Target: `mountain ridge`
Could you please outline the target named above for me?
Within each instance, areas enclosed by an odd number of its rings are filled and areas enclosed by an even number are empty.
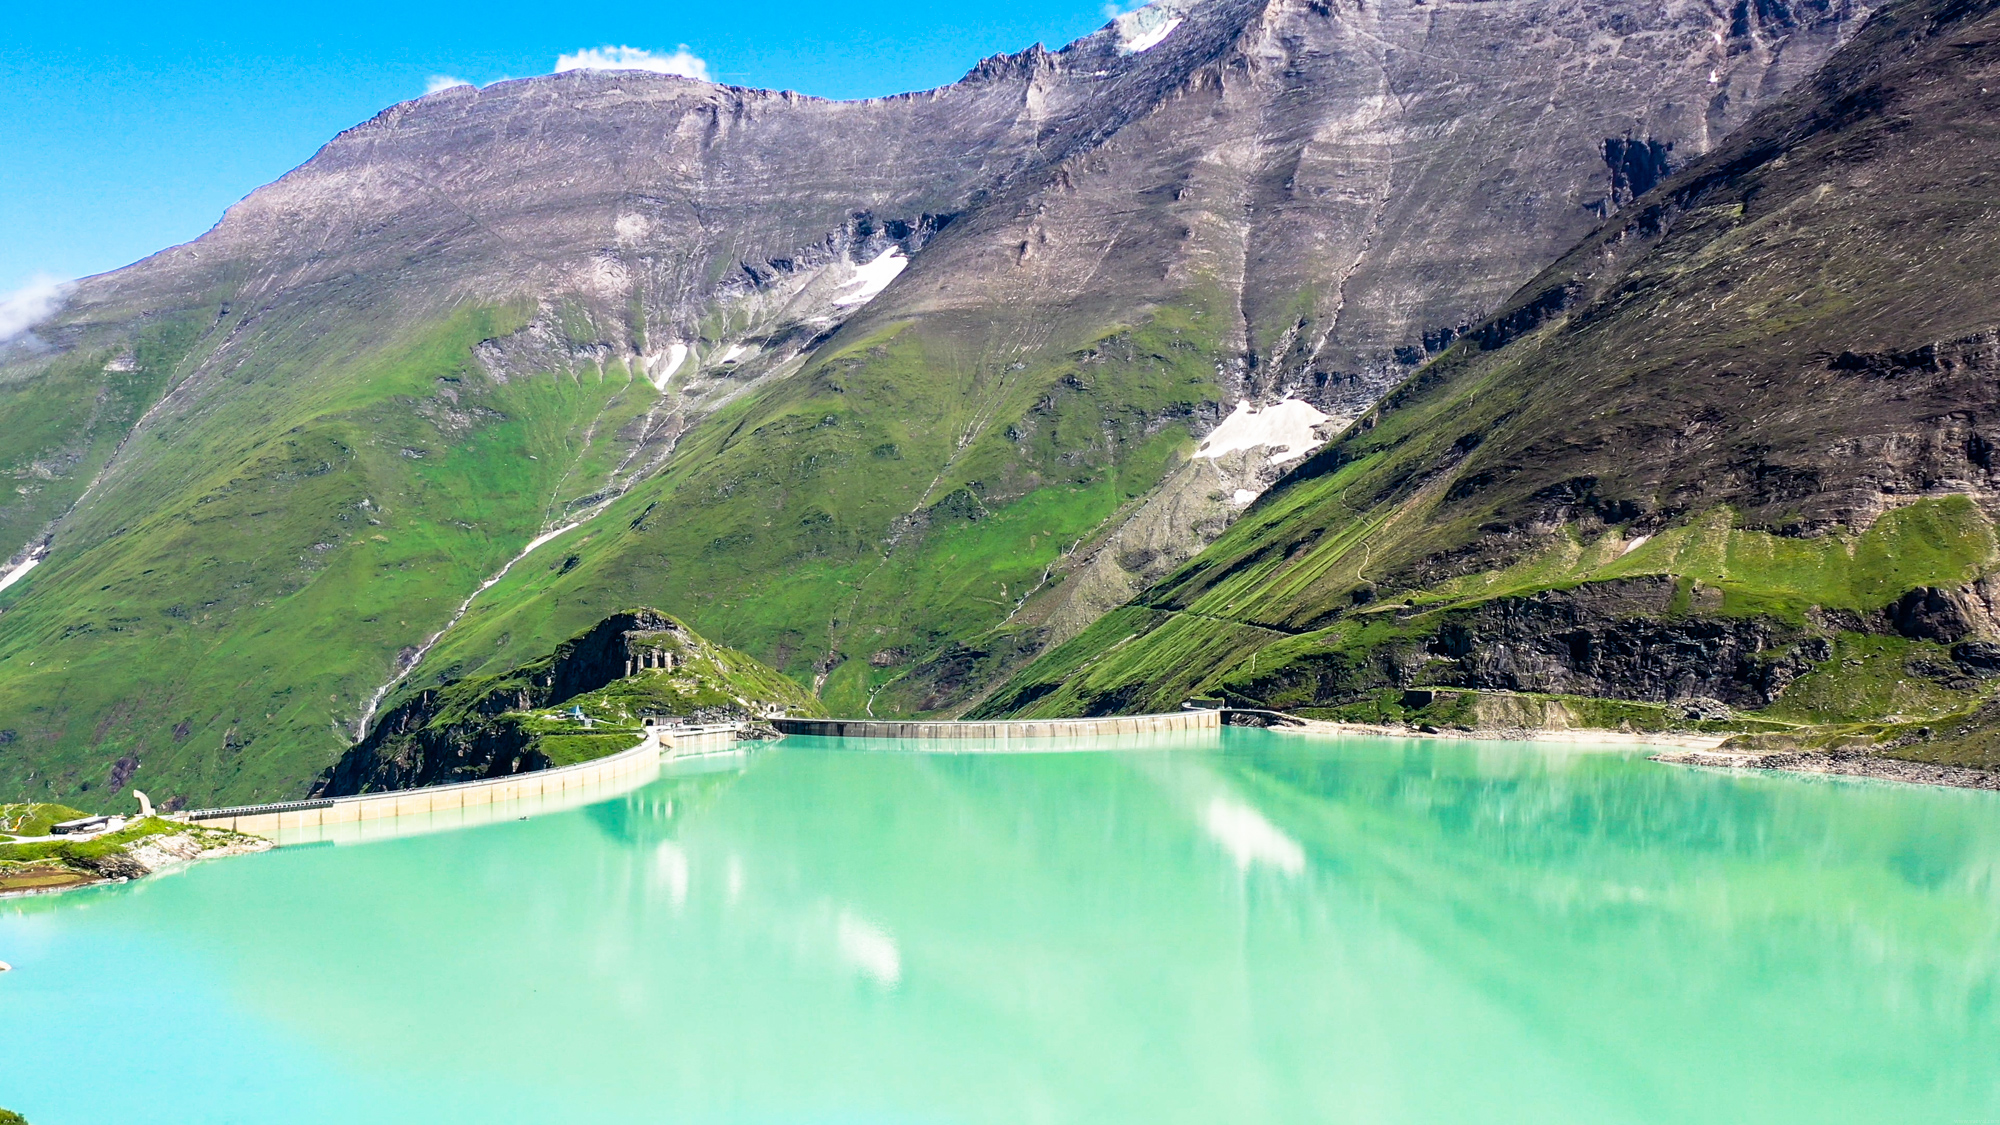
[[[7,550],[42,561],[0,597],[0,708],[19,735],[0,784],[45,795],[154,770],[160,790],[236,799],[290,793],[337,755],[372,694],[518,662],[623,606],[654,603],[818,688],[831,709],[950,714],[1198,550],[1286,467],[1255,451],[1196,460],[1194,445],[1237,404],[1305,399],[1337,425],[1484,314],[1619,204],[1658,152],[1693,155],[1842,40],[1863,8],[1830,3],[1745,7],[1742,20],[1692,3],[1645,10],[1538,0],[1439,6],[1212,0],[1142,52],[1121,56],[1117,28],[937,91],[861,103],[818,102],[633,74],[568,74],[405,102],[234,209],[210,236],[87,283],[39,334],[51,350],[0,356],[0,411],[38,421],[0,439],[0,464],[22,482],[0,509]],[[589,516],[525,557],[521,547]]]

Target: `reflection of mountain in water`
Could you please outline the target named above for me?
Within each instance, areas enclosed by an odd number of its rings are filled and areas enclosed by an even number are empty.
[[[663,763],[660,780],[619,798],[591,805],[585,811],[587,818],[610,839],[627,845],[674,838],[682,822],[710,807],[750,769],[757,756],[755,751],[744,750],[733,753],[719,754]]]
[[[418,1060],[424,1090],[447,1090],[457,1113],[504,1120],[518,1091],[559,1075],[562,1120],[933,1120],[1002,1125],[1065,1106],[1064,1120],[1170,1122],[1869,1122],[1992,1117],[2000,1075],[1983,1066],[2000,994],[2000,827],[1991,795],[1677,770],[1621,754],[1506,744],[1312,739],[1229,730],[1218,752],[967,754],[829,752],[787,742],[589,809],[371,847],[305,852],[280,866],[248,861],[149,886],[139,898],[162,931],[209,921],[228,949],[231,995],[282,996],[309,1021],[312,1043],[365,1043],[369,1059]],[[528,1037],[536,1044],[532,1074],[516,1062]],[[440,966],[439,934],[463,935]]]
[[[1813,1074],[1831,1058],[1870,1056],[1870,1076],[1844,1075],[1839,1088],[1884,1090],[1896,1068],[1922,1074],[1939,1039],[1992,1026],[1991,998],[2000,992],[2000,832],[1988,795],[1920,791],[1884,784],[1689,773],[1616,754],[1386,740],[1358,753],[1269,740],[1218,762],[1218,771],[1304,849],[1314,870],[1480,992],[1558,1043],[1622,1044],[1601,1057],[1601,1082],[1628,1090],[1670,1085],[1673,1066],[1711,1075],[1730,1069],[1751,1078],[1794,1063]],[[1704,1114],[1686,1091],[1661,1120],[1694,1120]],[[1973,1083],[1990,1097],[2000,1089],[1984,1078]]]

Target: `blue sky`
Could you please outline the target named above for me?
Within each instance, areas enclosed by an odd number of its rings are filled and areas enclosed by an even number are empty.
[[[954,81],[980,57],[1041,41],[1053,47],[1091,31],[1105,22],[1104,0],[1027,0],[945,7],[908,0],[678,2],[562,4],[356,2],[72,4],[43,1],[18,4],[0,19],[0,295],[43,273],[67,279],[108,270],[204,233],[232,202],[302,162],[335,133],[400,100],[421,95],[432,77],[446,76],[479,83],[550,72],[561,55],[620,45],[671,57],[683,46],[715,80],[848,99],[925,88]]]

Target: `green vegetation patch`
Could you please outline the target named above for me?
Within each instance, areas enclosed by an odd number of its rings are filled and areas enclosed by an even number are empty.
[[[53,825],[89,816],[84,812],[61,804],[26,802],[0,805],[0,835],[22,837],[49,835]]]
[[[536,731],[527,743],[527,751],[545,760],[549,769],[582,763],[613,755],[636,746],[643,736],[639,730],[617,728],[586,731],[577,731],[573,726],[567,731]]]
[[[207,307],[164,316],[141,331],[127,349],[96,349],[61,355],[0,374],[0,470],[0,548],[0,558],[11,553],[71,506],[119,446],[133,425],[184,373],[184,363],[200,337],[202,327],[215,321],[215,308]]]
[[[1089,314],[1065,312],[1032,330],[1066,339],[1035,352],[991,348],[990,329],[929,322],[855,326],[797,375],[715,413],[681,440],[673,465],[562,546],[574,565],[522,565],[486,594],[428,661],[453,677],[520,659],[623,605],[664,603],[707,636],[721,638],[813,688],[834,713],[902,714],[921,707],[927,691],[904,680],[910,670],[951,646],[1005,624],[1065,552],[1151,491],[1192,446],[1190,422],[1220,398],[1215,373],[1230,322],[1198,294],[1185,306],[1162,306],[1123,324],[1081,323]]]
[[[1412,595],[1414,604],[1430,605],[1489,599],[1624,577],[1671,574],[1720,592],[1723,600],[1708,610],[1736,616],[1773,616],[1801,624],[1811,606],[1874,612],[1916,586],[1957,587],[1977,577],[1995,555],[1995,532],[1991,521],[1966,495],[1925,498],[1885,513],[1860,534],[1838,531],[1807,539],[1734,526],[1738,514],[1723,508],[1640,540],[1615,530],[1586,545],[1570,527],[1538,553],[1505,568],[1446,581]]]
[[[1907,724],[1876,739],[1885,743],[1880,752],[1891,757],[1940,765],[1996,771],[2000,771],[2000,702],[1989,701],[1968,713],[1920,724]]]
[[[368,697],[474,588],[542,530],[597,492],[630,447],[619,435],[658,398],[652,385],[620,365],[589,364],[497,381],[475,357],[475,347],[525,324],[525,308],[470,307],[410,324],[358,318],[326,333],[275,337],[248,348],[239,383],[190,415],[161,413],[121,456],[121,466],[73,519],[57,552],[4,596],[7,629],[0,636],[0,710],[16,740],[0,760],[0,791],[78,804],[129,777],[159,798],[221,804],[302,796],[311,777],[340,756]],[[218,338],[210,332],[187,354],[196,358]]]
[[[0,843],[0,891],[51,889],[109,878],[136,877],[147,873],[147,868],[127,856],[131,846],[168,836],[189,837],[203,852],[244,843],[252,838],[232,831],[151,817],[130,821],[120,830],[81,840],[51,840],[22,843]]]
[[[1978,689],[1954,668],[1949,649],[1939,644],[1891,636],[1842,633],[1834,639],[1833,657],[1786,687],[1766,713],[1773,718],[1811,724],[1922,721],[1964,710]]]

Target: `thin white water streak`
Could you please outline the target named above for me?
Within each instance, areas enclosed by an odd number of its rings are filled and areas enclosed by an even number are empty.
[[[580,525],[583,519],[540,534],[497,571],[482,582],[457,608],[445,625],[423,642],[403,668],[373,693],[357,725],[355,736],[357,741],[366,735],[368,726],[385,696],[420,665],[423,659],[442,637],[464,617],[477,597],[505,578],[513,566],[546,543]]]
[[[478,596],[503,580],[513,567],[541,546],[596,517],[660,467],[672,454],[678,443],[679,433],[674,434],[664,450],[621,483],[618,478],[644,446],[662,404],[656,399],[642,424],[640,439],[611,472],[611,492],[572,521],[538,535],[495,573],[487,578],[466,598],[443,626],[420,646],[410,660],[372,694],[356,727],[355,740],[363,738],[383,699],[412,673],[446,633],[462,620]],[[674,402],[677,407],[681,400],[677,393]]]

